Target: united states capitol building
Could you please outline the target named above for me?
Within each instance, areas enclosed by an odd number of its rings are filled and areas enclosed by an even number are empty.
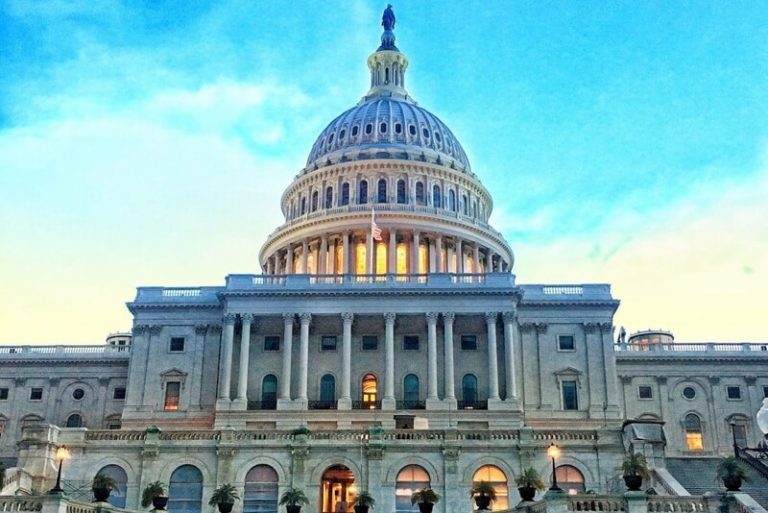
[[[131,333],[111,335],[104,346],[0,346],[0,459],[7,469],[3,495],[46,491],[57,477],[56,449],[64,444],[71,452],[62,474],[66,494],[86,497],[92,477],[102,470],[121,484],[110,500],[117,507],[138,510],[142,488],[156,480],[169,484],[171,513],[202,512],[214,487],[233,482],[243,498],[235,512],[277,512],[277,497],[290,486],[303,489],[311,501],[306,512],[336,512],[339,500],[351,503],[360,489],[372,492],[380,512],[411,511],[410,492],[429,485],[442,496],[435,512],[473,511],[469,491],[473,481],[492,481],[499,496],[492,509],[505,510],[520,502],[514,477],[532,465],[549,482],[552,471],[546,448],[557,443],[556,477],[569,493],[622,493],[617,467],[628,450],[645,453],[654,472],[647,486],[662,496],[701,493],[691,476],[739,447],[757,447],[764,439],[753,418],[768,393],[768,351],[765,343],[680,343],[669,332],[649,330],[622,337],[612,321],[619,304],[608,284],[528,284],[515,281],[513,247],[488,221],[494,202],[455,135],[438,117],[417,103],[406,90],[408,59],[397,47],[390,10],[378,48],[367,58],[371,87],[357,104],[331,121],[317,137],[304,167],[281,196],[280,205],[285,221],[268,238],[259,253],[260,274],[229,274],[221,285],[183,288],[144,286],[127,306],[134,318]],[[758,475],[757,487],[768,488],[765,478]]]

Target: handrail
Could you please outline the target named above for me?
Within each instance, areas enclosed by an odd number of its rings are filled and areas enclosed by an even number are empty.
[[[768,459],[764,460],[755,457],[747,451],[755,451],[768,458],[768,451],[765,451],[758,448],[742,448],[734,445],[737,457],[743,460],[768,480]]]

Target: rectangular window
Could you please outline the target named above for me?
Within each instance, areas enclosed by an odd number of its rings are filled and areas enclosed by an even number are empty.
[[[703,437],[701,432],[689,432],[685,434],[686,438],[686,446],[689,451],[699,451],[703,450]]]
[[[652,386],[642,385],[638,387],[638,397],[641,399],[653,399],[653,395]]]
[[[280,336],[264,336],[264,351],[280,351]]]
[[[164,411],[177,411],[179,408],[180,386],[180,382],[173,381],[166,383],[166,390],[164,406]]]
[[[124,400],[126,395],[126,391],[125,387],[116,387],[114,390],[113,395],[113,399],[122,400]]]
[[[768,386],[763,386],[763,392],[764,398],[768,398]]]
[[[419,337],[414,335],[406,335],[404,337],[403,350],[419,350]]]
[[[475,335],[461,335],[461,350],[477,350],[477,339]]]
[[[8,399],[9,389],[7,388],[0,388],[0,400],[6,400]]]
[[[741,398],[741,392],[740,387],[736,386],[728,386],[727,389],[727,398],[730,400],[740,400]]]
[[[571,351],[575,350],[574,336],[570,335],[559,335],[558,338],[558,349],[562,351]]]
[[[562,390],[563,410],[578,410],[577,385],[576,381],[563,381],[561,385]]]
[[[31,388],[30,393],[30,400],[42,400],[43,390],[42,388]]]
[[[121,422],[119,421],[110,421],[107,425],[107,429],[112,430],[117,430],[121,429]]]
[[[737,446],[742,448],[747,447],[747,435],[746,426],[742,424],[733,424],[733,435],[735,442]]]
[[[185,339],[184,337],[170,337],[170,352],[180,352],[184,351],[184,347]]]
[[[377,336],[373,335],[367,335],[362,337],[362,350],[377,350],[378,346],[378,340]]]
[[[326,351],[335,351],[337,348],[337,336],[321,336],[321,350]]]

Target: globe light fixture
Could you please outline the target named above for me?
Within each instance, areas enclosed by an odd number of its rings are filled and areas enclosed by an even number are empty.
[[[562,489],[558,486],[557,482],[555,461],[560,455],[560,449],[555,443],[551,443],[547,451],[548,456],[552,459],[552,484],[548,491],[558,492],[562,492]]]
[[[763,433],[766,439],[768,437],[768,398],[763,399],[762,407],[758,411],[756,415],[756,420],[759,428]]]
[[[63,489],[61,487],[61,476],[63,464],[64,460],[70,458],[71,454],[69,450],[63,445],[56,450],[55,458],[59,463],[56,483],[54,488],[49,491],[49,493],[54,494],[59,494],[63,493]]]

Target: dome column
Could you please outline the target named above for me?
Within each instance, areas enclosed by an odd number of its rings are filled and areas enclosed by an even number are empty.
[[[336,268],[337,251],[337,238],[335,237],[331,240],[330,251],[328,258],[330,258],[330,262],[325,265],[327,265],[326,270],[326,274],[339,274],[339,269]]]
[[[305,237],[302,241],[301,265],[302,274],[308,274],[309,272],[307,267],[308,263],[308,241]]]
[[[456,238],[456,243],[455,241],[456,247],[455,251],[456,253],[456,274],[462,274],[465,272],[464,267],[463,242],[461,238]]]
[[[435,240],[431,237],[429,241],[429,272],[432,273],[436,272],[436,257]]]
[[[286,259],[285,274],[293,274],[293,245],[292,243],[289,243],[286,249]]]
[[[437,234],[436,239],[436,259],[435,272],[440,273],[445,272],[442,265],[442,254],[443,250],[442,237],[440,234]]]
[[[480,273],[480,262],[479,245],[478,243],[474,243],[473,254],[473,271],[476,275]]]
[[[316,274],[327,274],[328,243],[328,238],[327,234],[323,234],[321,238],[320,250],[319,261],[319,265],[316,270]]]
[[[486,273],[490,273],[494,272],[493,263],[494,256],[494,252],[489,248],[486,248]]]
[[[420,235],[418,231],[414,230],[412,238],[412,246],[410,262],[411,263],[411,267],[410,274],[419,274],[419,239]]]
[[[349,274],[350,270],[349,271],[350,256],[349,252],[350,246],[350,231],[345,231],[342,236],[343,238],[343,243],[342,274]]]

